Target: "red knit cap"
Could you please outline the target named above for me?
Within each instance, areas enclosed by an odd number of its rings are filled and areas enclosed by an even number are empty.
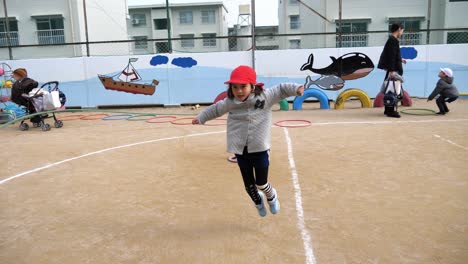
[[[240,84],[253,84],[257,86],[262,86],[265,84],[261,83],[257,83],[256,77],[256,73],[254,69],[248,66],[243,65],[236,68],[232,71],[230,76],[230,80],[225,82],[225,84],[231,84],[235,83]]]
[[[13,74],[14,74],[21,77],[22,78],[23,78],[27,77],[27,73],[26,69],[22,68],[19,68],[15,70],[14,69]]]

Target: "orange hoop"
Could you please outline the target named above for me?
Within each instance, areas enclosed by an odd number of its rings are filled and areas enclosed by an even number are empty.
[[[79,114],[73,114],[75,115],[71,114],[73,115],[66,115],[62,117],[59,116],[58,119],[62,121],[68,121],[82,119],[80,118],[85,117],[85,115]]]
[[[274,123],[274,125],[278,126],[279,127],[290,128],[294,128],[307,127],[311,125],[311,122],[307,120],[297,119],[291,119],[289,120],[281,120]],[[290,124],[292,125],[283,125],[284,122],[302,122],[302,125],[301,123],[296,125]]]
[[[83,120],[100,120],[104,117],[106,117],[109,115],[107,114],[102,113],[100,114],[91,114],[84,116],[79,119]]]
[[[182,118],[181,118],[170,121],[171,124],[176,125],[192,125],[192,121],[188,122],[180,122],[178,121],[187,120],[194,120],[192,119],[196,117],[184,117]]]

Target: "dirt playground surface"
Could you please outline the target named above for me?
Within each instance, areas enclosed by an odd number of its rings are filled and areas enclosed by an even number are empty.
[[[281,206],[280,214],[260,218],[244,189],[237,165],[226,162],[224,126],[195,126],[123,121],[82,120],[66,121],[64,128],[43,132],[37,129],[21,132],[16,125],[0,130],[2,151],[0,162],[0,264],[111,263],[307,263],[427,263],[468,264],[468,100],[460,100],[449,105],[451,112],[445,116],[404,116],[400,120],[383,117],[383,109],[359,109],[358,102],[348,102],[344,110],[318,110],[318,104],[304,104],[304,111],[274,111],[273,120],[292,119],[305,119],[313,122],[309,128],[272,128],[270,181],[278,190]],[[185,108],[141,109],[137,111],[165,114],[197,114],[200,110]],[[435,104],[416,99],[414,107],[437,109]]]

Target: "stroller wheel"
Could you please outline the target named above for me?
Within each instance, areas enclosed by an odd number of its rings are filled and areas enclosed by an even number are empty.
[[[26,123],[21,123],[19,127],[20,130],[23,131],[27,131],[29,129],[29,125]]]
[[[48,124],[46,124],[44,123],[41,128],[42,128],[42,131],[47,131],[51,130],[51,126]]]
[[[56,128],[60,128],[63,127],[63,122],[61,120],[57,120],[54,125]]]

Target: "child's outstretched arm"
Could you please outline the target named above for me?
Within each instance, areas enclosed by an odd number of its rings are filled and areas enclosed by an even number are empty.
[[[203,124],[208,121],[219,117],[223,115],[229,111],[227,103],[227,99],[218,102],[217,103],[210,106],[199,114],[192,120],[192,124],[196,125],[197,124]]]
[[[293,83],[283,83],[271,88],[265,90],[265,93],[271,105],[275,104],[284,99],[293,96],[300,96],[303,94],[304,90],[304,86],[302,85],[297,84]]]
[[[435,98],[438,94],[442,92],[443,89],[447,88],[447,86],[448,86],[446,82],[442,80],[439,80],[437,83],[435,88],[431,94],[429,95],[428,100],[429,101]]]

